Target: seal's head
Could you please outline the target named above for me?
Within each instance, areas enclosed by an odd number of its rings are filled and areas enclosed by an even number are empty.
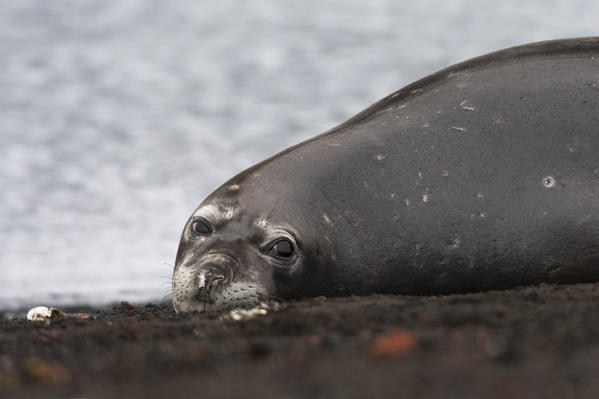
[[[306,264],[300,234],[287,219],[282,224],[274,214],[281,213],[281,200],[271,198],[269,192],[258,195],[252,191],[245,196],[238,184],[226,184],[209,196],[196,210],[189,219],[182,234],[173,275],[172,295],[174,308],[178,312],[225,310],[232,308],[256,306],[263,302],[282,296],[286,298],[293,297],[293,292],[302,281],[300,277]]]

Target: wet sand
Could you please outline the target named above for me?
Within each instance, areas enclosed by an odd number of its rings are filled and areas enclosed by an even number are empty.
[[[251,318],[229,314],[221,316],[200,314],[177,316],[168,305],[147,305],[131,307],[125,304],[106,309],[66,308],[69,318],[49,324],[28,322],[24,318],[0,321],[0,397],[16,398],[81,397],[95,398],[116,397],[142,398],[235,397],[289,398],[306,397],[346,398],[353,397],[520,398],[599,398],[599,284],[553,285],[467,295],[431,297],[381,296],[338,298],[318,298],[282,304],[278,310],[271,309]]]

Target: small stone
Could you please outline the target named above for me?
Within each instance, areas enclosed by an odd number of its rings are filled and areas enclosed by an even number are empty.
[[[323,338],[322,336],[317,334],[314,334],[309,337],[309,343],[316,346],[321,344],[323,342]]]
[[[398,328],[391,331],[375,340],[371,347],[371,356],[378,358],[401,356],[405,355],[414,350],[417,344],[417,341],[414,335],[410,332],[400,328]]]
[[[61,364],[54,362],[50,362],[37,357],[30,357],[25,360],[23,364],[25,372],[33,379],[45,384],[64,385],[70,382],[71,378],[70,372]]]
[[[263,342],[255,342],[250,344],[249,351],[250,355],[255,358],[261,358],[265,357],[270,353],[271,349],[269,345],[267,343]]]
[[[268,310],[263,307],[268,306],[265,304],[261,304],[262,307],[259,307],[251,309],[235,309],[231,311],[226,315],[222,317],[226,319],[231,319],[237,321],[244,320],[248,320],[254,318],[258,316],[262,316],[268,314]]]
[[[193,363],[199,363],[203,361],[204,359],[204,354],[202,350],[198,348],[194,347],[193,347],[188,350],[187,355],[188,360]]]
[[[136,307],[129,302],[127,301],[121,301],[120,303],[120,307],[123,308],[129,309],[133,309]]]

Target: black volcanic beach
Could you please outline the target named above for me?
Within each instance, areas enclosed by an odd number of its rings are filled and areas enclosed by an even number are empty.
[[[596,398],[599,394],[599,284],[553,285],[466,295],[430,297],[380,296],[338,298],[317,298],[287,303],[259,312],[177,316],[168,305],[119,304],[105,309],[75,308],[65,309],[69,318],[49,324],[27,322],[24,317],[0,321],[0,396],[8,398],[121,397],[136,398],[241,397],[316,398],[405,397],[416,398]]]

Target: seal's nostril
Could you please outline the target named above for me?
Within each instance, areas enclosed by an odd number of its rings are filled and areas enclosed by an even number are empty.
[[[200,273],[198,279],[198,290],[197,295],[201,302],[213,304],[215,303],[217,292],[215,292],[215,288],[225,280],[225,276],[221,274],[215,273]]]
[[[195,281],[196,285],[196,289],[195,293],[197,300],[204,304],[214,304],[220,301],[223,294],[224,288],[232,279],[232,265],[226,264],[221,264],[221,262],[211,261],[201,263]]]
[[[211,290],[219,284],[225,279],[225,276],[220,274],[211,274],[211,273],[206,276],[205,283],[205,287],[207,292],[210,293]]]
[[[218,291],[216,288],[226,280],[226,275],[219,270],[213,270],[215,269],[205,272],[203,271],[198,274],[197,287],[198,287],[197,294],[198,299],[203,303],[207,303],[214,304],[218,295]]]

